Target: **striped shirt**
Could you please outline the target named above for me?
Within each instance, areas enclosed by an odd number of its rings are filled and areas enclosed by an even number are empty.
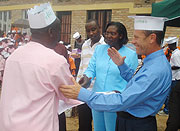
[[[88,66],[90,60],[94,52],[96,46],[102,44],[107,44],[104,42],[104,38],[105,37],[101,36],[101,39],[91,47],[91,39],[86,40],[83,45],[82,48],[81,56],[81,60],[78,73],[76,81],[78,82],[83,75],[85,71]]]

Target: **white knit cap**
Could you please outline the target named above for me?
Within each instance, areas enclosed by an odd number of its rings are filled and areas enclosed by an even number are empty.
[[[64,42],[63,41],[59,41],[60,44],[64,44]]]
[[[127,16],[130,18],[134,18],[134,29],[137,30],[152,30],[159,31],[163,31],[165,19],[166,21],[167,19],[168,18],[160,17],[144,16]]]
[[[12,30],[12,33],[16,33],[16,30]]]
[[[40,29],[46,27],[51,24],[56,20],[56,16],[52,9],[52,8],[49,2],[48,3],[42,4],[39,6],[34,6],[34,8],[32,8],[29,10],[28,10],[27,14],[28,12],[28,17],[30,28],[35,29]]]
[[[67,49],[71,47],[70,43],[69,45],[64,46],[67,48]]]
[[[74,33],[73,37],[74,39],[78,39],[80,36],[79,32],[75,32],[77,33]]]

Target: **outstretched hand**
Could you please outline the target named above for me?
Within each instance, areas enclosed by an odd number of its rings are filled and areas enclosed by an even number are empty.
[[[113,47],[108,49],[108,54],[111,58],[114,63],[118,66],[122,65],[123,63],[124,65],[124,61],[126,57],[124,57],[126,56],[122,57],[117,50]]]
[[[78,95],[80,91],[81,87],[75,80],[73,77],[71,78],[74,85],[61,85],[59,88],[59,89],[65,97],[73,99],[77,99]]]

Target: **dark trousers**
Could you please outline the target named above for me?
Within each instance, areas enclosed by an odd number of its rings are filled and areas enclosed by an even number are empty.
[[[163,110],[166,114],[169,114],[169,107],[168,102],[169,104],[169,99],[172,88],[174,88],[176,84],[177,81],[172,81],[172,82],[169,93],[168,94],[164,104],[165,106]]]
[[[80,58],[76,58],[75,61],[76,70],[75,68],[76,76],[78,74],[80,63],[81,59]]]
[[[117,115],[116,124],[116,131],[157,131],[157,125],[155,116],[151,116],[144,118],[136,118],[131,115],[127,115],[123,116],[125,115],[120,116],[122,115]]]
[[[79,116],[78,114],[79,118],[79,131],[92,131],[92,114],[91,110],[88,106],[87,104],[81,104],[83,105],[79,105],[78,108],[78,112]]]
[[[166,125],[167,123],[167,127],[165,131],[178,131],[176,130],[180,129],[180,80],[178,80],[175,87],[173,88],[172,89],[171,94],[170,92],[169,105],[169,115]]]
[[[58,114],[59,124],[59,131],[66,131],[66,121],[65,112],[61,113],[59,116]]]

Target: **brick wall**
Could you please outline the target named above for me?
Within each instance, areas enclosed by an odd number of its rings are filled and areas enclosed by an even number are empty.
[[[180,38],[180,37],[178,36],[180,36],[180,27],[170,27],[170,26],[166,28],[166,31],[165,38],[170,37],[174,37],[174,36],[178,37]],[[180,40],[179,38],[178,46],[179,45],[180,47]]]
[[[134,7],[138,8],[143,7],[151,7],[151,5],[154,1],[155,3],[155,0],[134,0]]]
[[[129,9],[120,9],[118,10],[112,10],[112,21],[122,22],[121,23],[126,27],[128,34],[129,42],[131,42],[133,35],[134,24],[132,19],[131,19],[127,17],[131,14],[129,14]],[[132,13],[131,15],[133,15]]]
[[[73,35],[75,32],[79,32],[84,40],[84,38],[86,38],[85,28],[86,18],[87,12],[85,11],[72,11],[72,17],[71,32],[71,44],[73,48],[74,46],[74,42],[75,40],[73,39]]]
[[[11,11],[11,15],[12,15],[11,21],[12,23],[16,20],[22,18],[22,11],[20,10],[13,10],[15,11]]]

